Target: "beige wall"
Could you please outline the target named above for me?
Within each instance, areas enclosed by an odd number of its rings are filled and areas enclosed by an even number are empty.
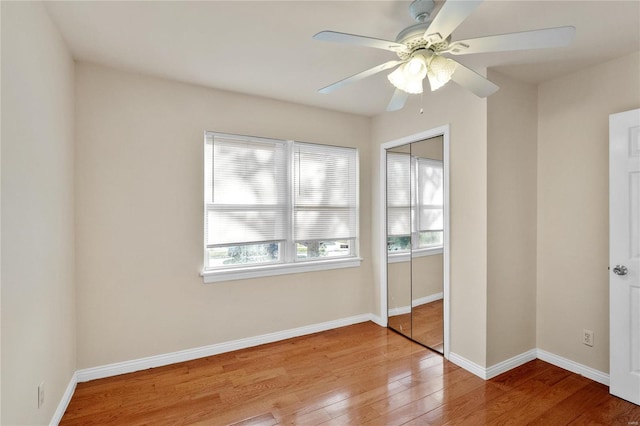
[[[427,139],[418,143],[410,144],[411,148],[411,154],[416,157],[427,158],[437,160],[443,160],[443,144],[444,138],[441,136],[431,138]]]
[[[640,107],[640,54],[636,53],[540,85],[538,92],[538,202],[537,347],[604,372],[609,371],[608,242],[608,115]],[[594,347],[588,347],[581,343],[582,329],[594,330]]]
[[[488,77],[500,86],[500,90],[488,98],[487,199],[487,264],[487,365],[490,366],[532,349],[536,348],[536,165],[537,139],[537,87],[512,80],[497,72],[489,70]]]
[[[81,63],[76,67],[76,150],[78,353],[79,369],[240,339],[371,312],[373,285],[371,276],[370,205],[370,122],[368,118],[184,84]],[[208,284],[201,280],[203,232],[203,134],[206,130],[356,147],[360,156],[360,249],[363,259],[362,267]]]
[[[435,255],[415,257],[411,261],[412,274],[412,299],[414,300],[437,294],[443,292],[444,287],[443,264],[444,260],[442,254],[435,254]]]
[[[387,266],[388,309],[391,310],[399,308],[405,308],[411,306],[411,263],[407,261],[390,263]]]
[[[70,55],[41,3],[24,2],[20,3],[2,2],[2,47],[2,128],[1,132],[2,146],[2,244],[1,276],[2,354],[2,424],[48,424],[76,368],[74,263],[73,136],[74,101],[73,94],[74,65]],[[43,407],[37,408],[37,386],[43,380],[45,385],[45,402]]]
[[[435,255],[414,257],[411,261],[395,262],[387,264],[388,305],[388,309],[411,306],[411,302],[421,298],[434,295],[443,292],[443,254],[437,254]]]
[[[372,165],[374,206],[379,206],[379,144],[395,140],[450,123],[450,151],[451,275],[450,279],[451,293],[451,351],[484,367],[486,360],[486,288],[487,266],[486,261],[487,239],[486,229],[487,217],[486,189],[487,165],[486,161],[487,151],[486,100],[481,99],[452,83],[435,92],[425,94],[423,101],[424,114],[420,114],[420,96],[412,96],[404,109],[374,117],[372,128]],[[373,228],[373,247],[379,247],[380,221],[378,209],[374,207]],[[380,255],[378,250],[373,250],[375,282],[379,282]],[[375,312],[379,312],[379,293],[375,293]]]

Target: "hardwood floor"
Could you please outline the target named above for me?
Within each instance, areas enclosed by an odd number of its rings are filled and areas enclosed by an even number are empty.
[[[411,313],[392,316],[389,317],[389,326],[404,335],[408,336],[414,340],[440,353],[444,353],[444,322],[443,299],[413,307]]]
[[[441,299],[429,303],[417,306],[412,309],[412,323],[413,329],[412,331],[414,340],[423,344],[441,353],[444,351],[444,323],[443,300]]]
[[[60,425],[188,425],[317,425],[527,425],[573,425],[602,424],[639,425],[640,407],[609,395],[607,387],[539,360],[535,360],[487,382],[445,360],[441,356],[373,323],[355,325],[211,357],[79,384]]]

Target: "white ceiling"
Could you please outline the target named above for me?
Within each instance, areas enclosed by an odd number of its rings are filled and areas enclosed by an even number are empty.
[[[407,12],[410,1],[195,1],[157,2],[153,1],[107,2],[46,2],[46,6],[66,41],[75,59],[206,86],[370,116],[383,112],[393,91],[385,72],[326,95],[317,93],[317,89],[378,64],[395,58],[394,53],[365,47],[349,46],[311,40],[313,35],[322,30],[332,30],[393,40],[401,29],[414,23]],[[452,40],[541,28],[572,25],[577,29],[576,39],[570,47],[529,51],[458,56],[457,60],[472,68],[493,67],[508,75],[527,82],[536,83],[640,50],[640,1],[486,1],[452,35]]]

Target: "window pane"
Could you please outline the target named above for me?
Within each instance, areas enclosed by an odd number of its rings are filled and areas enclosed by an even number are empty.
[[[281,243],[277,242],[269,242],[271,243],[245,245],[227,246],[219,246],[207,249],[207,253],[208,267],[221,267],[229,265],[256,264],[271,263],[280,261],[280,247]]]
[[[421,207],[419,215],[419,220],[418,229],[421,231],[433,231],[442,230],[444,227],[444,222],[443,211],[442,207]]]
[[[308,259],[326,257],[344,257],[352,255],[353,240],[334,240],[330,241],[302,241],[296,243],[296,259]]]
[[[303,240],[312,240],[339,239],[352,238],[355,234],[356,213],[355,209],[327,209],[305,208],[297,208],[294,213],[294,218],[295,226],[294,231],[296,239]]]
[[[420,189],[419,197],[422,205],[443,205],[443,169],[442,162],[438,160],[433,160],[421,158],[418,158],[418,186]]]
[[[389,236],[387,241],[388,251],[389,253],[398,252],[409,251],[411,248],[411,236]]]
[[[206,246],[215,245],[269,241],[283,239],[286,234],[288,224],[286,207],[266,208],[260,208],[256,206],[256,210],[246,209],[208,209],[206,218],[207,228],[207,237]]]
[[[439,231],[428,231],[420,232],[419,237],[419,247],[422,248],[443,246],[443,231],[441,230]]]

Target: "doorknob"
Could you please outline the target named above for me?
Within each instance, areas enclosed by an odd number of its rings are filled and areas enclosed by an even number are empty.
[[[626,266],[622,265],[616,265],[613,269],[613,271],[616,275],[623,276],[627,274],[628,272],[628,270]]]

